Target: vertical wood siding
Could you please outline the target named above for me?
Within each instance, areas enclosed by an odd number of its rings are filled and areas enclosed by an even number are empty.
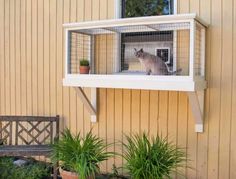
[[[236,178],[236,142],[235,138],[236,130],[236,0],[178,0],[178,13],[195,12],[210,25],[207,34],[206,73],[209,87],[206,92],[205,103],[205,110],[204,133],[198,134],[194,132],[194,122],[186,93],[182,92],[154,91],[142,90],[98,89],[98,124],[90,124],[90,116],[77,96],[74,89],[62,86],[62,80],[64,73],[64,41],[62,23],[90,20],[114,18],[114,0],[108,0],[0,0],[0,114],[23,115],[54,115],[59,114],[61,118],[61,128],[68,127],[75,133],[80,131],[83,135],[90,130],[109,142],[123,141],[123,133],[148,131],[152,135],[158,134],[168,135],[169,140],[185,149],[189,159],[187,165],[195,169],[184,168],[183,171],[187,178],[216,179]],[[97,72],[104,73],[110,70],[110,66],[105,63],[109,60],[109,54],[97,54],[96,61]],[[117,157],[103,163],[101,167],[103,171],[109,171],[114,163],[119,167],[124,162],[121,158]],[[101,36],[96,47],[109,45],[109,36]],[[119,152],[123,149],[116,146],[110,149]],[[90,94],[90,89],[84,89],[86,93]]]

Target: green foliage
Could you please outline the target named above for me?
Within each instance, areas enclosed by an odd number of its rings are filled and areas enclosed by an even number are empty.
[[[33,161],[26,165],[21,167],[15,166],[13,163],[14,159],[11,157],[4,157],[0,158],[0,178],[9,179],[40,179],[49,178],[50,176],[50,171],[49,166],[41,162],[37,162]]]
[[[171,0],[125,0],[125,17],[138,17],[143,16],[162,15],[169,14],[171,13],[169,9],[169,4]]]
[[[81,59],[80,62],[80,66],[89,66],[89,61],[86,59]]]
[[[172,144],[168,142],[166,138],[162,139],[161,137],[157,136],[156,138],[152,137],[150,141],[145,133],[141,135],[133,135],[130,137],[126,135],[127,143],[123,143],[125,151],[123,156],[126,161],[124,168],[127,169],[131,177],[135,179],[142,179],[146,178],[151,179],[156,179],[171,178],[171,173],[175,171],[177,167],[183,167],[183,162],[186,161],[185,153],[183,152]]]
[[[76,136],[72,135],[69,129],[65,129],[61,137],[57,143],[53,144],[53,148],[52,159],[53,162],[60,162],[61,167],[66,170],[78,173],[81,179],[85,179],[90,176],[95,176],[95,174],[100,172],[98,164],[103,161],[107,159],[114,154],[110,152],[106,152],[107,146],[103,140],[93,135],[91,131],[87,133],[85,137],[81,137],[79,132]]]

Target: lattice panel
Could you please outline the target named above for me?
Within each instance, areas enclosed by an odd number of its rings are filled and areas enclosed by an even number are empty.
[[[16,134],[18,138],[17,139],[18,141],[18,139],[22,140],[22,143],[26,145],[39,144],[37,145],[47,144],[51,143],[53,139],[52,140],[52,136],[53,134],[49,131],[52,131],[53,125],[53,123],[51,122],[43,122],[39,121],[31,122],[33,121],[28,121],[27,124],[27,128],[23,123],[19,122],[17,124],[17,134]],[[27,140],[26,138],[27,135]]]
[[[2,122],[2,127],[0,128],[0,132],[1,136],[0,137],[3,142],[4,143],[8,144],[12,144],[12,123],[10,122]]]

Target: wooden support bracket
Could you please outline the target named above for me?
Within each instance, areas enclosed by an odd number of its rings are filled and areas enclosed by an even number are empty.
[[[97,92],[96,88],[91,88],[91,102],[81,87],[75,87],[75,89],[77,93],[78,97],[79,96],[85,107],[91,115],[91,122],[97,122],[96,109],[96,101],[97,97],[96,90]]]
[[[203,127],[204,101],[204,90],[200,91],[194,92],[187,92],[189,100],[189,103],[191,107],[193,116],[195,120],[195,131],[198,132],[203,132]],[[81,87],[75,87],[78,97],[79,96],[85,107],[91,115],[91,122],[97,122],[97,114],[96,110],[97,100],[97,89],[95,88],[91,88],[91,100],[89,100],[89,99]]]
[[[200,91],[194,92],[188,92],[188,96],[190,105],[191,107],[193,116],[195,120],[195,131],[198,132],[203,132],[203,125],[204,103],[204,90]]]

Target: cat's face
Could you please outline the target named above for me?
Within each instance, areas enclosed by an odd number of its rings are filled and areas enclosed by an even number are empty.
[[[136,58],[142,58],[143,57],[143,53],[144,53],[143,49],[138,50],[135,48],[133,49],[135,50],[134,54]]]

